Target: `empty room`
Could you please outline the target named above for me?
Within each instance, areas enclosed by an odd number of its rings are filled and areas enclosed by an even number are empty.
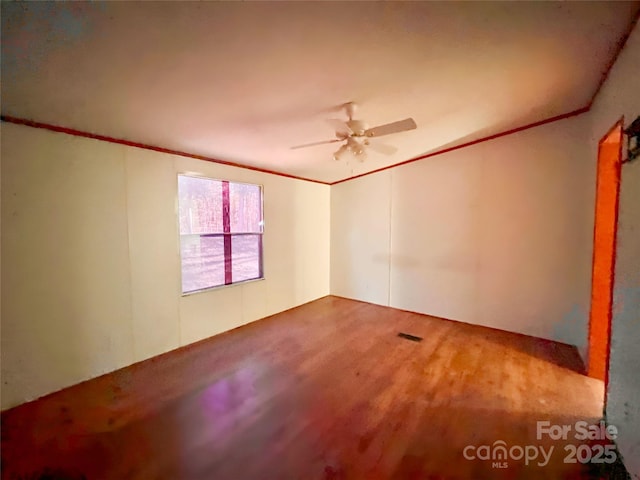
[[[640,5],[640,1],[532,2],[1,2],[1,478],[9,480],[640,479]]]

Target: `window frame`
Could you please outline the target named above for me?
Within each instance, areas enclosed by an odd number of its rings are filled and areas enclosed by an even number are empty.
[[[176,200],[175,207],[177,226],[178,248],[178,255],[180,271],[180,278],[179,287],[181,296],[183,297],[214,290],[231,287],[248,283],[262,281],[266,279],[264,264],[264,237],[265,231],[264,208],[264,185],[262,184],[231,180],[212,177],[204,174],[186,171],[184,172],[178,172],[176,176]],[[180,230],[180,202],[179,179],[180,176],[185,177],[198,178],[217,182],[231,184],[249,185],[260,189],[261,232],[216,233],[206,234],[182,234]],[[186,292],[183,291],[182,282],[183,278],[182,259],[182,251],[181,244],[183,236],[227,237],[231,240],[233,236],[258,236],[259,240],[260,255],[259,262],[259,277],[250,279],[235,281]],[[233,268],[232,253],[227,263]],[[225,250],[225,274],[226,274],[227,254]],[[230,240],[228,249],[232,249],[232,245]],[[225,215],[223,210],[223,225]]]

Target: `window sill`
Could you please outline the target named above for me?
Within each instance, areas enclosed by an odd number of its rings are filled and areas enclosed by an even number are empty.
[[[246,280],[232,283],[227,285],[222,285],[210,287],[185,293],[181,293],[181,296],[184,297],[190,296],[206,292],[228,288],[246,284],[265,280],[264,276],[260,278]]]

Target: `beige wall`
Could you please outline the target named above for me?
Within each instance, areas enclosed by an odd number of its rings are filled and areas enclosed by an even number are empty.
[[[356,180],[334,186],[331,190],[331,290],[333,294],[379,304],[387,305],[389,293],[389,255],[390,225],[388,221],[390,214],[390,170],[379,174],[369,175]]]
[[[557,340],[581,346],[585,345],[589,303],[592,230],[593,220],[588,208],[593,202],[593,166],[587,160],[588,117],[582,115],[332,186],[332,247],[331,293],[380,304]]]
[[[618,427],[619,431],[618,445],[632,478],[640,480],[640,179],[640,159],[622,166],[617,247],[617,258],[615,272],[611,351],[606,413],[608,422]],[[591,155],[596,158],[598,140],[624,115],[626,127],[640,115],[640,27],[636,26],[595,101],[590,113],[591,123]]]
[[[11,124],[2,123],[2,409],[7,408],[42,395],[329,294],[329,217],[330,187],[317,184]],[[182,297],[180,290],[180,263],[176,213],[178,172],[191,172],[213,177],[264,185],[265,232],[264,241],[265,280]]]

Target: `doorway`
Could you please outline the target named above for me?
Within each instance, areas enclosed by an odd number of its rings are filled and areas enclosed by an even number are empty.
[[[595,210],[591,302],[589,330],[588,376],[605,381],[605,392],[608,381],[608,372],[610,345],[616,243],[623,137],[623,121],[621,118],[600,141],[598,147],[597,176]]]

